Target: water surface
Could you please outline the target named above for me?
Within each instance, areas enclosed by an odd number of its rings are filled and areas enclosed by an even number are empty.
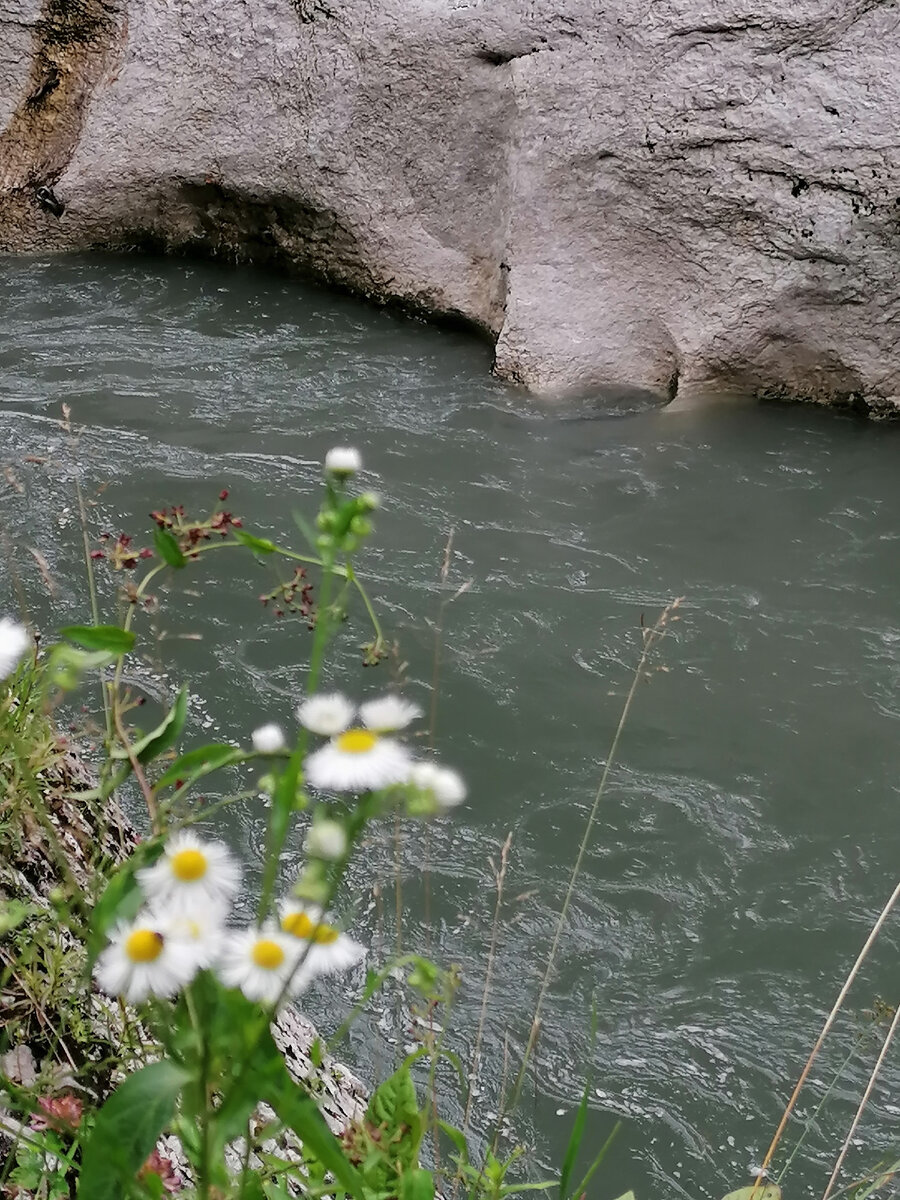
[[[149,533],[148,511],[171,502],[206,511],[224,486],[247,527],[302,543],[290,513],[314,506],[318,463],[329,445],[351,441],[365,452],[365,482],[385,497],[376,538],[361,562],[399,658],[365,671],[354,647],[369,636],[358,613],[345,633],[332,679],[365,695],[404,675],[407,694],[429,704],[439,600],[469,586],[446,610],[437,728],[439,749],[471,782],[470,804],[431,832],[431,932],[423,928],[422,842],[401,844],[405,943],[462,965],[464,982],[447,1039],[468,1062],[478,1013],[493,903],[492,858],[509,830],[514,836],[476,1114],[478,1130],[491,1129],[505,1057],[521,1048],[566,881],[641,645],[641,627],[672,597],[685,596],[678,621],[638,696],[571,911],[519,1130],[547,1161],[558,1161],[590,1058],[593,1146],[622,1114],[627,1127],[592,1195],[721,1199],[762,1155],[793,1080],[871,920],[893,887],[900,863],[898,697],[898,432],[825,412],[775,407],[727,408],[672,416],[627,397],[546,407],[490,379],[490,349],[460,333],[437,330],[278,278],[203,265],[108,258],[0,262],[0,426],[3,432],[3,522],[33,618],[46,630],[88,614],[73,479],[81,477],[96,531]],[[276,583],[268,568],[223,554],[173,583],[160,612],[141,626],[148,655],[134,682],[160,701],[186,676],[195,697],[190,739],[244,737],[263,720],[286,720],[302,683],[309,640],[302,623],[277,622],[256,598]],[[395,845],[387,835],[368,847],[343,900],[358,934],[377,947],[391,941]],[[867,1071],[857,1062],[795,1161],[791,1195],[819,1195],[829,1149],[846,1126]],[[359,1024],[345,1056],[371,1079],[413,1038],[408,1014],[387,1002]],[[890,1067],[865,1122],[857,1166],[895,1147],[897,1070]],[[257,800],[230,810],[218,826],[257,872],[265,811]],[[897,996],[896,933],[891,930],[855,996],[855,1010]],[[343,980],[338,997],[319,990],[307,1007],[325,1029],[336,1025],[359,979]],[[855,1016],[843,1026],[803,1110],[807,1116],[856,1031]],[[48,597],[30,547],[42,553],[59,590]],[[17,602],[9,561],[1,568],[4,607]],[[58,423],[65,402],[81,431],[75,444]],[[452,529],[449,578],[442,592],[439,566]],[[299,859],[299,836],[284,867],[287,880]],[[597,1040],[590,1054],[590,1005],[596,1004]]]

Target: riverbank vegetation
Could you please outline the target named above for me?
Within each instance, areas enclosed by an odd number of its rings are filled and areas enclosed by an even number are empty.
[[[390,646],[353,561],[372,531],[380,499],[355,485],[363,464],[356,450],[336,447],[326,458],[321,506],[312,523],[300,518],[301,550],[247,530],[223,491],[205,515],[178,507],[156,510],[146,546],[125,534],[84,541],[91,621],[65,627],[55,645],[37,645],[17,620],[0,621],[0,834],[7,849],[0,865],[0,982],[4,1015],[0,1089],[0,1195],[22,1198],[128,1200],[178,1193],[201,1200],[282,1200],[294,1196],[429,1200],[436,1196],[498,1200],[527,1191],[550,1191],[561,1200],[595,1194],[611,1200],[600,1170],[616,1132],[599,1147],[584,1141],[591,1080],[585,1080],[563,1161],[549,1179],[522,1169],[524,1150],[508,1132],[537,1054],[545,1004],[574,892],[632,705],[661,642],[679,618],[678,599],[644,627],[633,676],[558,915],[524,1047],[502,1088],[503,1102],[487,1138],[472,1134],[481,1047],[492,988],[493,938],[472,1060],[464,1063],[442,1033],[460,981],[458,970],[413,949],[380,959],[335,915],[349,863],[374,827],[407,823],[424,832],[431,820],[448,818],[478,785],[416,745],[422,707],[389,687],[361,699],[321,688],[324,664],[344,637],[352,605],[371,626],[361,652],[372,667],[390,655]],[[222,550],[280,564],[276,584],[260,599],[277,614],[294,613],[308,630],[308,643],[291,642],[306,665],[306,686],[289,711],[266,715],[247,745],[224,740],[182,750],[192,702],[186,685],[173,690],[167,708],[148,723],[144,697],[129,667],[170,576],[202,573]],[[419,1038],[366,1101],[338,1120],[323,1104],[323,1077],[354,1019],[388,982],[402,989]],[[304,1071],[293,1069],[272,1029],[313,982],[349,971],[360,979],[358,1002],[331,1040],[314,1039]],[[269,813],[260,885],[249,888],[231,851],[214,836],[214,806],[200,804],[199,791],[224,774],[229,781],[218,806],[259,799]],[[62,718],[94,688],[103,754],[88,766],[61,734]],[[780,1200],[780,1181],[768,1180],[781,1129],[756,1180],[727,1200]],[[285,849],[303,831],[303,869],[284,885],[279,874]],[[894,1167],[884,1163],[848,1192],[859,1200],[889,1183]],[[115,580],[116,622],[102,613],[97,571]],[[497,927],[508,867],[508,842],[496,860]],[[140,801],[142,827],[138,832],[122,813],[125,795]],[[898,1024],[892,1009],[890,1023],[879,1065]]]

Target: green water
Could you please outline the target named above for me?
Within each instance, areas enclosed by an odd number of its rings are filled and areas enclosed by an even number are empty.
[[[430,852],[431,934],[422,927],[422,842],[401,845],[405,943],[462,965],[464,982],[447,1039],[468,1063],[479,1008],[494,892],[489,859],[510,830],[513,844],[474,1123],[491,1128],[505,1055],[520,1051],[571,863],[640,649],[640,625],[674,595],[686,598],[652,676],[641,687],[577,890],[547,1006],[536,1071],[523,1100],[519,1129],[548,1163],[558,1159],[588,1064],[592,1070],[590,1144],[597,1145],[620,1114],[626,1127],[592,1196],[721,1198],[763,1154],[790,1087],[845,972],[900,871],[898,431],[804,409],[741,407],[672,416],[626,394],[547,408],[489,378],[490,350],[460,333],[436,330],[280,279],[172,261],[0,261],[0,418],[3,435],[3,520],[34,618],[44,629],[88,614],[73,482],[80,475],[97,531],[149,533],[148,510],[171,502],[205,510],[224,486],[247,527],[300,541],[290,513],[314,505],[318,461],[334,442],[358,444],[366,459],[365,483],[384,495],[376,539],[360,564],[406,667],[406,693],[429,705],[441,557],[453,529],[447,596],[472,582],[447,610],[438,713],[438,747],[468,777],[472,798],[456,819],[433,829]],[[195,698],[189,740],[245,736],[265,719],[290,720],[310,642],[302,624],[278,623],[256,599],[275,580],[250,560],[221,556],[181,579],[143,631],[149,655],[132,680],[160,701],[186,675]],[[856,1062],[795,1161],[791,1196],[820,1195],[837,1134],[845,1129],[868,1070]],[[344,897],[358,935],[375,945],[394,936],[372,891],[375,876],[392,911],[395,848],[387,836],[368,847]],[[359,1024],[344,1057],[371,1079],[412,1039],[408,1016],[386,1002]],[[889,1066],[862,1128],[855,1166],[896,1149],[898,1069]],[[344,637],[332,679],[353,693],[369,694],[390,683],[394,666],[363,670],[353,647],[369,635],[356,619]],[[254,800],[218,822],[254,874],[260,863],[264,809]],[[857,1014],[877,996],[900,1001],[894,927],[854,996]],[[327,1029],[340,1020],[359,978],[308,996],[308,1012]],[[856,1030],[852,1017],[841,1028],[802,1110],[807,1117]],[[29,547],[43,553],[59,591],[48,597]],[[75,446],[58,425],[64,401],[82,431]],[[0,599],[14,606],[15,584],[4,564]],[[299,859],[299,834],[284,866],[287,880]],[[590,1056],[591,997],[599,1030]]]

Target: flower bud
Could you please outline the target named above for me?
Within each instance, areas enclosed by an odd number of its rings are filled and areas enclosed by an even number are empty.
[[[329,861],[337,861],[345,856],[348,844],[346,833],[342,825],[336,821],[329,819],[316,822],[310,827],[305,840],[305,850],[310,856]]]
[[[285,740],[282,731],[276,723],[269,723],[255,730],[252,735],[252,743],[255,750],[260,753],[267,754],[275,753],[285,748]]]
[[[346,478],[358,472],[362,466],[362,460],[359,451],[354,448],[346,447],[333,447],[326,455],[324,464],[325,470],[340,478]]]

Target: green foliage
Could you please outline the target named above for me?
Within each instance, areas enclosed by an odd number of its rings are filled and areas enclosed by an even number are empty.
[[[137,914],[143,902],[143,897],[138,886],[136,876],[137,870],[152,863],[161,853],[162,847],[154,843],[144,843],[112,875],[92,910],[87,936],[88,966],[89,971],[103,947],[110,931],[117,922],[131,919]]]
[[[161,723],[152,731],[131,744],[130,751],[121,746],[114,746],[110,752],[112,758],[120,760],[129,760],[132,756],[142,763],[151,762],[171,748],[181,736],[186,722],[188,709],[188,695],[186,687],[181,687],[174,704]]]
[[[234,529],[234,538],[243,545],[257,553],[267,555],[274,553],[277,548],[274,542],[269,539],[255,536],[242,529]]]
[[[167,528],[157,528],[154,532],[154,541],[157,552],[162,560],[168,565],[176,569],[184,568],[187,564],[187,559],[180,549],[177,539]]]
[[[44,684],[49,694],[54,691],[69,692],[78,687],[83,677],[87,672],[100,670],[116,661],[117,654],[106,650],[85,650],[60,643],[52,648],[43,671]]]
[[[82,625],[71,625],[60,629],[60,634],[87,651],[101,651],[116,655],[128,653],[133,649],[137,637],[132,631],[109,625],[86,626]]]
[[[400,1181],[400,1189],[399,1196],[400,1200],[434,1200],[435,1192],[435,1183],[432,1173],[420,1168],[408,1170],[404,1173]]]
[[[213,743],[187,752],[178,757],[163,773],[156,782],[156,791],[179,783],[182,791],[198,780],[228,765],[241,761],[245,756],[243,751],[236,747],[228,744]]]
[[[160,1134],[172,1120],[177,1099],[188,1078],[184,1070],[167,1059],[144,1067],[127,1077],[99,1111],[92,1131],[85,1146],[78,1187],[78,1200],[121,1200],[154,1147]]]
[[[342,1188],[359,1200],[366,1200],[366,1192],[359,1174],[344,1154],[342,1147],[328,1126],[317,1103],[292,1081],[279,1054],[276,1050],[274,1057],[270,1054],[268,1079],[261,1098],[267,1101],[286,1125],[299,1137],[307,1153],[314,1156],[325,1169],[332,1174]]]
[[[504,1159],[498,1158],[490,1147],[485,1153],[481,1167],[474,1165],[460,1157],[456,1158],[459,1175],[469,1184],[472,1194],[485,1200],[505,1200],[506,1197],[532,1191],[546,1191],[558,1186],[556,1181],[520,1182],[506,1182],[506,1178],[510,1170],[524,1152],[522,1147],[517,1147]]]
[[[728,1194],[722,1200],[751,1200],[751,1196],[755,1200],[782,1200],[782,1193],[780,1187],[772,1183],[758,1185],[752,1185],[739,1189]]]
[[[75,1160],[78,1152],[78,1142],[66,1137],[52,1129],[41,1131],[29,1131],[28,1136],[17,1141],[15,1151],[15,1164],[10,1173],[8,1183],[26,1193],[32,1193],[46,1200],[70,1200],[71,1195],[70,1182],[77,1169]]]
[[[371,1094],[364,1117],[336,1138],[322,1112],[320,1070],[330,1069],[321,1042],[312,1047],[310,1078],[298,1084],[291,1076],[269,1028],[279,999],[252,1000],[195,962],[191,981],[171,1000],[163,985],[137,1009],[138,1023],[122,1004],[123,1033],[103,1069],[83,1070],[91,1092],[107,1099],[71,1136],[50,1130],[20,1146],[11,1178],[16,1186],[45,1200],[118,1200],[165,1196],[161,1178],[144,1167],[162,1132],[176,1133],[189,1162],[198,1200],[285,1200],[299,1189],[311,1200],[435,1200],[435,1175],[422,1162],[426,1140],[442,1131],[453,1147],[452,1162],[470,1200],[501,1200],[521,1192],[559,1188],[559,1200],[572,1200],[584,1189],[606,1152],[608,1141],[577,1189],[571,1186],[588,1114],[588,1089],[583,1094],[559,1180],[531,1182],[522,1168],[520,1146],[502,1158],[495,1145],[475,1151],[467,1133],[439,1119],[439,1065],[452,1064],[465,1094],[468,1073],[453,1050],[443,1045],[435,1013],[450,1007],[460,975],[412,952],[368,972],[360,1000],[336,1036],[337,1041],[386,980],[411,990],[411,1010],[424,1029],[419,1048]],[[38,1004],[45,1000],[60,1036],[78,1026],[79,1052],[66,1063],[80,1073],[94,1028],[87,977],[118,922],[132,919],[144,903],[136,873],[160,856],[181,795],[202,778],[261,756],[225,741],[197,747],[169,761],[187,726],[189,697],[183,686],[158,726],[145,733],[129,725],[140,700],[133,681],[123,682],[123,660],[139,643],[132,626],[158,601],[147,589],[165,568],[191,568],[214,544],[266,557],[274,571],[285,558],[294,574],[271,594],[289,607],[310,566],[319,567],[315,610],[307,596],[298,608],[313,631],[306,692],[317,691],[328,647],[348,613],[348,598],[360,595],[375,632],[364,661],[374,663],[384,656],[386,643],[375,612],[353,568],[352,557],[370,534],[377,497],[348,490],[353,470],[334,465],[328,472],[315,530],[305,526],[319,558],[311,558],[243,529],[241,520],[221,511],[196,520],[179,507],[154,513],[157,562],[121,588],[123,625],[102,624],[96,592],[92,591],[93,625],[68,625],[36,670],[23,666],[9,696],[0,687],[0,777],[20,808],[25,796],[50,843],[58,826],[40,806],[56,751],[51,710],[91,672],[100,672],[106,757],[96,789],[77,788],[78,805],[97,804],[98,821],[137,762],[135,788],[146,800],[150,835],[118,869],[89,852],[85,883],[67,877],[50,912],[34,911],[18,900],[0,907],[0,931]],[[383,818],[434,816],[435,797],[415,808],[407,786],[368,789],[327,807],[346,835],[346,851],[311,853],[292,892],[330,908],[353,850]],[[292,747],[267,755],[269,816],[258,917],[261,922],[271,915],[283,853],[298,831],[296,815],[310,805],[304,774],[308,737],[302,730]],[[242,1138],[257,1167],[235,1174],[226,1155]],[[138,933],[160,953],[171,928],[160,923]],[[136,570],[149,551],[124,558],[103,553],[115,571]],[[411,1071],[421,1066],[428,1082],[427,1101],[421,1105]],[[302,1148],[302,1161],[271,1149],[271,1139]],[[156,960],[134,949],[128,970]],[[35,1100],[15,1094],[25,1113]],[[297,934],[319,949],[315,933]]]

